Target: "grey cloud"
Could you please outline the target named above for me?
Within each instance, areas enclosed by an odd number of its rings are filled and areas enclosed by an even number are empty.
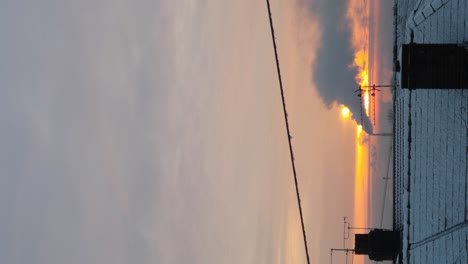
[[[271,58],[270,50],[263,52],[264,43],[254,44],[258,32],[265,33],[262,27],[250,27],[265,21],[263,16],[242,16],[251,6],[240,7],[236,1],[213,1],[207,4],[178,1],[129,0],[125,1],[92,0],[74,1],[5,1],[0,6],[0,153],[0,263],[261,263],[256,259],[276,258],[278,249],[290,254],[284,245],[288,232],[285,226],[289,193],[284,190],[284,182],[291,183],[283,174],[277,131],[284,131],[282,123],[276,124],[277,90],[272,91],[269,72],[256,69],[258,58],[253,52],[261,48],[265,58]],[[243,78],[248,68],[251,78]],[[245,39],[252,39],[248,46]]]
[[[357,73],[356,69],[350,66],[353,61],[353,53],[350,43],[350,32],[346,24],[346,11],[347,1],[343,0],[327,1],[329,0],[319,0],[306,3],[310,12],[317,17],[322,28],[322,34],[321,45],[318,51],[312,75],[318,91],[325,105],[329,107],[334,103],[343,104],[350,108],[354,119],[361,124],[361,113],[360,100],[354,92],[357,88],[355,77]],[[369,133],[372,129],[369,119],[363,114],[363,127]]]
[[[99,3],[69,3],[50,1],[23,3],[19,1],[0,5],[0,53],[3,59],[0,63],[0,128],[2,132],[0,138],[0,217],[2,221],[0,228],[0,263],[128,263],[133,262],[144,263],[145,255],[155,251],[137,229],[140,221],[149,217],[149,203],[155,203],[161,165],[158,155],[160,150],[168,149],[168,137],[172,132],[164,128],[168,105],[167,87],[170,87],[170,61],[164,53],[151,46],[164,48],[163,38],[146,32],[158,32],[158,23],[147,23],[121,10],[106,13]],[[115,24],[123,18],[134,18],[123,27]],[[137,57],[137,49],[143,49],[146,55]]]

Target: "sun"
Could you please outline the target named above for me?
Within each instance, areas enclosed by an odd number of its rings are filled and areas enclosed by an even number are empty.
[[[348,119],[350,117],[351,113],[348,107],[347,107],[343,105],[341,107],[341,117],[344,119]]]

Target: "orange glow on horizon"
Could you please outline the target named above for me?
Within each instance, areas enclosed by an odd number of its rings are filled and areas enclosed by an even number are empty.
[[[351,46],[354,53],[354,59],[350,67],[357,69],[356,81],[363,90],[361,94],[365,114],[370,117],[370,96],[368,87],[362,87],[369,85],[369,8],[364,0],[348,0],[347,17],[351,33]],[[357,126],[356,131],[355,175],[354,200],[354,214],[353,225],[359,227],[366,227],[368,215],[368,194],[369,189],[368,182],[368,149],[366,141],[367,137],[361,126]],[[355,256],[356,263],[364,263],[366,258],[363,256]]]
[[[361,94],[365,113],[369,118],[370,114],[370,96],[368,87],[362,87],[369,85],[369,9],[365,1],[359,0],[348,0],[347,18],[349,22],[351,34],[351,46],[354,53],[354,62],[349,66],[357,69],[356,81],[363,90]],[[362,126],[358,126],[356,130],[355,176],[354,201],[354,213],[353,226],[367,227],[368,201],[368,148],[365,141],[367,136],[363,131]],[[356,263],[364,263],[366,258],[362,256],[355,256]]]
[[[370,33],[370,43],[375,47],[369,57],[371,70],[370,75],[370,79],[373,83],[378,82],[382,82],[379,75],[380,69],[379,70],[380,65],[380,61],[379,51],[378,47],[380,47],[379,43],[380,41],[378,36],[381,34],[380,29],[380,1],[376,1],[372,3],[371,11],[370,11],[372,15],[370,19],[370,23],[372,23],[373,27]],[[385,90],[382,90],[382,93],[377,93],[380,95],[373,98],[377,102],[373,104],[374,110],[374,115],[377,117],[379,116],[379,108],[378,99],[382,99],[381,95],[385,94]],[[378,125],[379,118],[376,118],[376,125]]]
[[[354,200],[354,217],[352,225],[358,227],[367,227],[367,221],[368,195],[367,197],[368,189],[368,148],[365,141],[367,136],[364,132],[362,126],[358,125],[356,129],[356,144],[355,177]],[[365,258],[361,256],[355,256],[358,262],[363,262]]]
[[[348,0],[347,18],[351,32],[351,46],[354,52],[354,59],[350,67],[356,68],[358,72],[355,79],[360,86],[368,86],[369,84],[369,50],[368,46],[369,40],[369,31],[368,27],[369,23],[369,8],[365,1],[359,0]],[[366,115],[369,116],[370,112],[370,107],[369,88],[363,87],[362,96]]]

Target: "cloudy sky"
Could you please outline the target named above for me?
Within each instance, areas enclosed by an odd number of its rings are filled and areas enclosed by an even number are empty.
[[[304,263],[304,252],[292,177],[265,1],[159,0],[1,0],[0,9],[0,263]],[[329,261],[329,247],[341,245],[343,215],[352,216],[355,155],[355,122],[340,118],[340,91],[327,92],[331,69],[351,56],[347,48],[326,59],[329,38],[333,38],[328,13],[338,16],[344,11],[324,1],[271,1],[291,123],[307,231],[313,261]],[[342,27],[335,37],[346,48],[346,28]],[[350,67],[342,69],[343,76],[353,77]]]

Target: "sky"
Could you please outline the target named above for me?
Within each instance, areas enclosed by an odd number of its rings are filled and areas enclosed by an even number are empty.
[[[304,263],[305,259],[278,84],[265,1],[235,1],[145,0],[21,1],[5,0],[0,2],[0,249],[0,263]],[[329,248],[341,245],[343,216],[353,218],[356,153],[356,121],[340,117],[341,108],[348,98],[343,96],[346,80],[353,83],[356,70],[351,67],[353,51],[345,44],[349,33],[344,20],[335,25],[329,17],[345,17],[344,1],[332,5],[327,1],[271,1],[300,186],[312,263],[329,261]],[[342,90],[331,90],[335,81],[343,82]]]

